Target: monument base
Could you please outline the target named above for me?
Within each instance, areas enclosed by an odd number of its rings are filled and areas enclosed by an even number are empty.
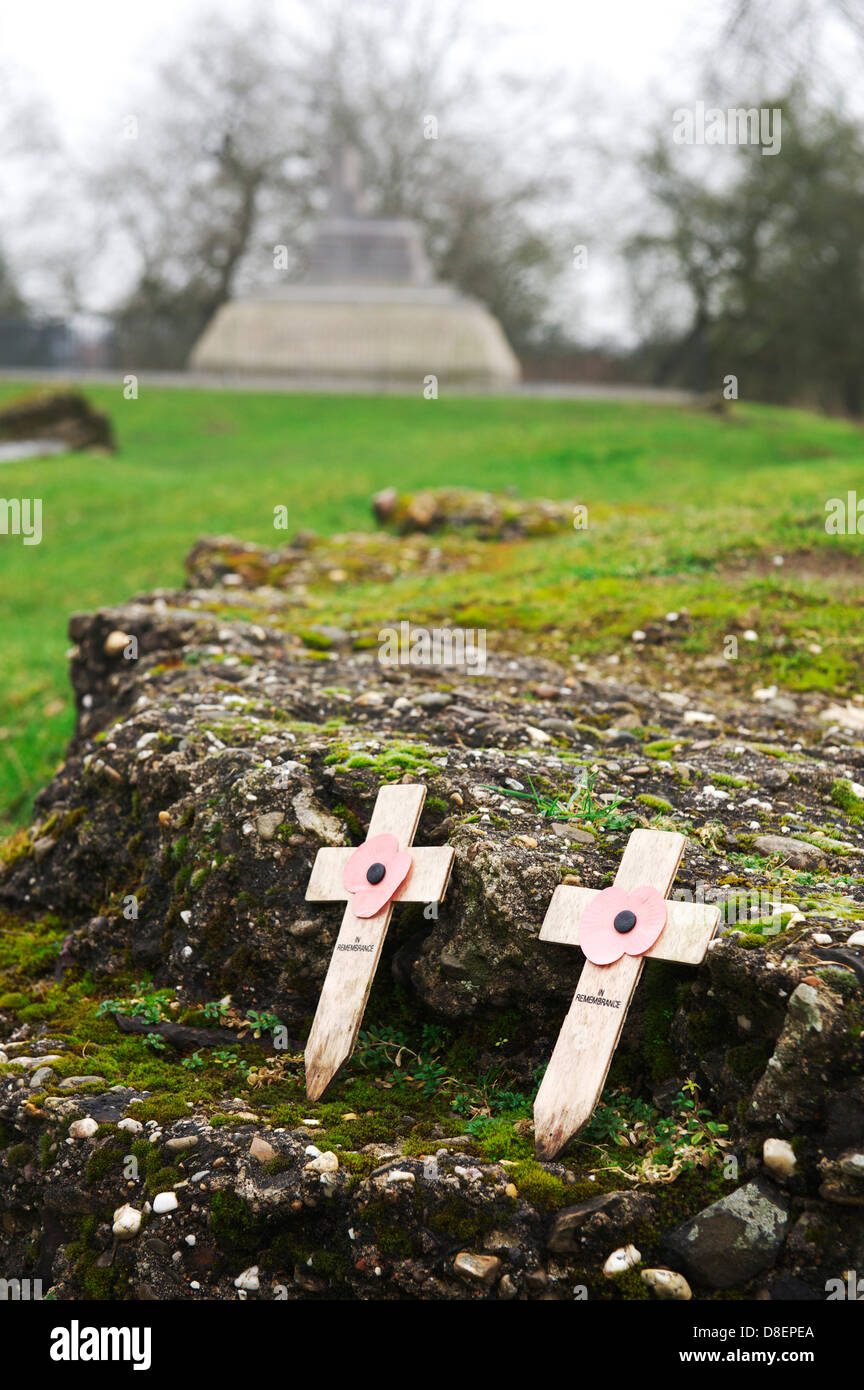
[[[277,299],[230,301],[220,308],[192,351],[189,364],[194,370],[308,378],[334,378],[421,382],[432,374],[441,382],[486,385],[506,385],[520,380],[520,366],[497,321],[481,304],[463,298],[443,288],[415,289],[355,288],[295,287]]]

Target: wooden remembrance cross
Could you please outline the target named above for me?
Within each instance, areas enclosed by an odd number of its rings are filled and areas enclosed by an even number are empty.
[[[365,842],[378,841],[384,862],[362,863],[363,877],[360,893],[347,890],[342,879],[349,861],[363,858],[364,846],[319,849],[306,893],[306,901],[346,900],[346,907],[306,1047],[306,1089],[309,1100],[318,1100],[353,1051],[395,902],[428,903],[440,901],[446,892],[454,855],[452,847],[413,848],[412,843],[426,795],[426,787],[419,784],[390,784],[380,787]],[[386,874],[393,872],[399,884],[373,916],[361,902],[364,889],[369,898],[379,883],[386,893]],[[364,857],[377,860],[376,852]]]
[[[639,828],[631,834],[611,891],[558,885],[551,900],[540,935],[540,940],[572,945],[580,944],[580,925],[591,908],[593,941],[582,946],[611,961],[607,964],[586,963],[534,1104],[535,1146],[538,1157],[551,1160],[589,1119],[601,1093],[646,957],[695,965],[702,963],[721,916],[719,907],[673,901],[662,903],[675,877],[686,844],[684,835]],[[653,944],[636,954],[623,954],[613,959],[620,944],[625,951],[629,933],[640,927],[639,892],[646,905],[645,920],[654,912]],[[607,920],[596,925],[604,906],[596,901],[605,895],[612,904]],[[636,911],[619,910],[624,895],[631,895]],[[600,931],[599,949],[592,946]]]

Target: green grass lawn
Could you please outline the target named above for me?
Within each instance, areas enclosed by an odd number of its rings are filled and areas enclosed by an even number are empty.
[[[864,486],[861,431],[844,422],[767,407],[742,406],[726,416],[664,406],[590,401],[242,394],[144,387],[138,401],[124,401],[120,389],[91,388],[87,394],[114,419],[121,450],[114,458],[83,454],[0,467],[0,496],[43,498],[43,542],[26,548],[18,537],[0,536],[0,827],[25,821],[34,792],[53,773],[73,723],[66,666],[68,613],[122,601],[139,591],[182,583],[184,555],[199,535],[221,533],[278,545],[288,537],[273,528],[274,507],[286,505],[295,526],[329,532],[372,528],[369,494],[391,484],[403,489],[454,484],[579,500],[589,508],[589,529],[541,541],[477,548],[468,573],[344,588],[312,597],[323,618],[372,628],[407,615],[417,622],[451,620],[505,634],[511,648],[538,649],[556,657],[617,651],[635,627],[686,605],[698,621],[682,652],[721,654],[723,633],[746,622],[761,632],[746,674],[799,688],[860,689],[862,662],[860,537],[825,535],[825,500]],[[0,386],[0,405],[23,388]],[[782,570],[770,566],[775,551],[788,558]]]

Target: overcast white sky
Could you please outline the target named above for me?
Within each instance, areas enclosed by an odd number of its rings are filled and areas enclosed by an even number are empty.
[[[505,0],[463,0],[469,15],[504,26],[513,35],[500,49],[500,61],[515,70],[567,68],[585,91],[598,94],[596,118],[608,137],[610,120],[621,125],[621,149],[631,147],[642,117],[652,120],[667,102],[669,111],[703,98],[701,66],[729,9],[722,0]],[[88,146],[126,110],[132,108],[142,73],[178,44],[191,19],[218,10],[237,17],[250,14],[255,0],[77,0],[0,0],[0,60],[11,60],[51,102],[66,146],[86,161]],[[618,267],[601,261],[577,288],[567,324],[585,337],[630,338],[633,329]],[[627,177],[623,160],[615,170],[611,164],[597,195],[618,197],[612,179]],[[261,7],[287,16],[296,10],[301,0],[256,0]],[[776,5],[775,17],[781,16],[782,0],[760,0],[765,6]],[[857,92],[856,83],[846,82],[846,92]]]
[[[216,9],[238,16],[249,10],[249,0],[142,0],[134,5],[117,0],[7,0],[0,15],[0,51],[29,71],[40,88],[51,94],[67,137],[77,145],[98,122],[119,107],[147,59],[170,43],[192,16]],[[541,0],[465,0],[466,8],[481,17],[498,21],[514,30],[512,53],[520,68],[535,60],[545,68],[569,64],[578,73],[589,66],[594,74],[631,96],[661,78],[680,85],[682,50],[712,31],[716,10],[695,0]],[[293,0],[268,0],[276,14],[294,9]]]

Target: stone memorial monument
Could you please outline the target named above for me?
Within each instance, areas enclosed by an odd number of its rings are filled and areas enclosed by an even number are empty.
[[[374,218],[362,214],[357,165],[349,149],[334,166],[329,210],[312,235],[305,283],[285,286],[265,298],[230,301],[220,307],[192,351],[189,365],[196,370],[318,381],[350,381],[376,384],[422,382],[432,375],[442,384],[504,386],[519,380],[519,364],[498,322],[483,305],[434,280],[417,224],[405,218]]]

